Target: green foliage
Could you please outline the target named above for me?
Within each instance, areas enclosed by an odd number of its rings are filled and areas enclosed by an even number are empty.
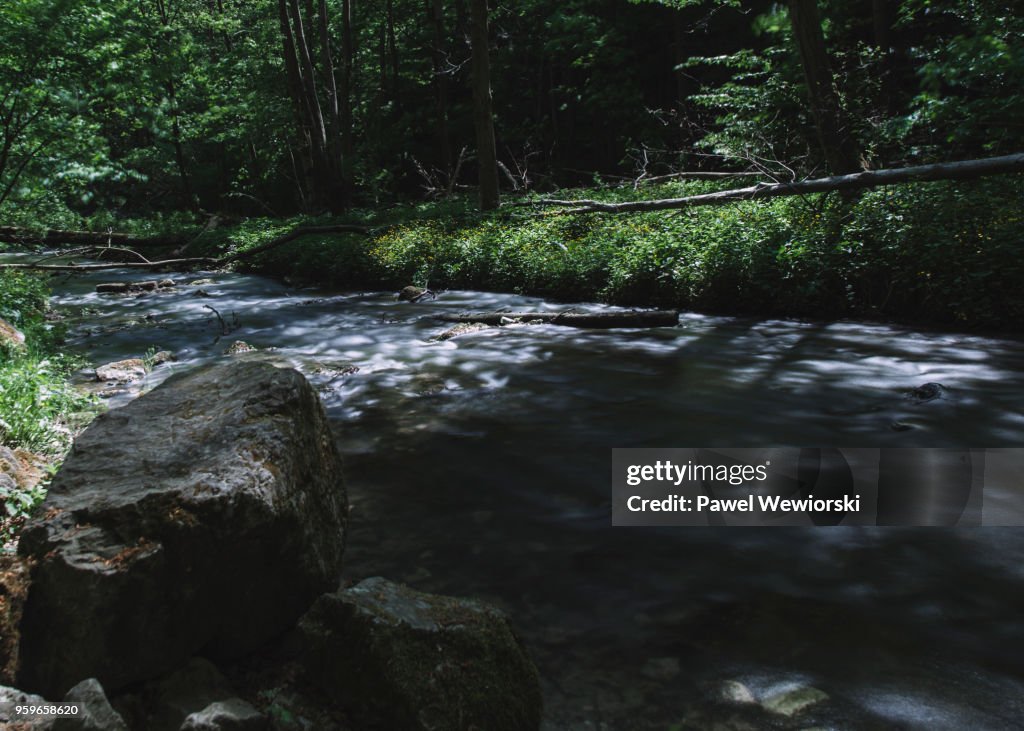
[[[657,305],[715,312],[798,315],[813,317],[867,316],[1012,330],[1024,323],[1024,295],[1014,283],[1024,277],[1024,261],[1018,255],[1024,176],[1015,176],[970,183],[931,183],[874,189],[849,202],[835,195],[781,198],[682,211],[621,216],[594,215],[578,216],[512,214],[452,216],[450,203],[431,212],[429,205],[392,210],[389,215],[407,219],[372,236],[305,237],[256,258],[255,268],[346,288],[391,288],[412,284],[438,289],[473,288],[533,294],[571,301],[600,300],[621,304]],[[594,199],[677,196],[707,191],[715,186],[692,182],[639,192],[577,191],[579,196]],[[254,247],[295,222],[251,222],[228,237]]]
[[[67,383],[67,374],[80,364],[67,358],[29,356],[0,364],[0,442],[8,446],[17,446],[54,457],[63,454],[70,445],[72,433],[68,420],[94,406],[94,400]]]

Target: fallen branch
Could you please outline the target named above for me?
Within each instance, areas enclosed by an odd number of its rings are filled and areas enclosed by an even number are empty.
[[[0,269],[26,269],[44,271],[92,271],[129,268],[134,269],[159,269],[164,268],[173,269],[180,268],[185,269],[201,264],[216,265],[219,260],[211,258],[184,258],[147,262],[132,262],[89,264],[36,264],[6,263],[0,264]]]
[[[556,313],[522,312],[467,313],[438,315],[437,319],[447,322],[468,323],[479,323],[489,325],[500,325],[512,322],[536,322],[582,328],[617,328],[674,326],[678,324],[679,313],[675,310],[648,310],[644,311],[632,311],[589,313],[566,312]]]
[[[683,171],[674,173],[655,176],[643,177],[638,178],[635,182],[635,186],[646,184],[656,183],[676,179],[689,179],[700,180],[743,177],[765,177],[765,173],[754,171],[720,172],[704,171]]]
[[[759,183],[753,186],[679,198],[611,203],[593,200],[565,200],[541,199],[530,202],[535,205],[570,207],[558,213],[569,214],[598,212],[611,213],[626,213],[678,209],[748,200],[824,192],[855,190],[912,181],[957,180],[1024,171],[1024,152],[994,158],[870,171],[790,183]]]

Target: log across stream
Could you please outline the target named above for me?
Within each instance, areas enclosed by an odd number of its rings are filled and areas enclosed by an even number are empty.
[[[272,350],[242,355],[300,368],[320,391],[344,454],[353,512],[345,562],[346,580],[383,575],[425,591],[481,597],[508,609],[541,669],[549,728],[666,729],[706,704],[722,683],[738,681],[759,697],[809,684],[829,695],[803,726],[918,729],[1013,728],[1023,716],[1024,534],[1021,530],[799,529],[623,529],[610,525],[610,450],[614,447],[821,445],[893,446],[1018,445],[1024,443],[1024,396],[1019,388],[1024,342],[1017,339],[935,332],[871,323],[741,319],[682,314],[676,326],[601,331],[545,325],[484,329],[445,341],[431,341],[447,327],[434,317],[468,312],[545,313],[553,317],[570,306],[521,296],[450,291],[418,304],[398,302],[393,292],[343,293],[292,289],[269,279],[233,274],[172,275],[176,287],[131,296],[95,293],[96,283],[135,280],[139,274],[105,272],[52,280],[75,348],[97,363],[142,356],[150,349],[174,351],[179,360],[154,368],[146,385],[219,357],[235,339]],[[911,392],[928,381],[945,385],[945,397],[923,402]],[[576,305],[580,313],[617,313],[616,307]]]

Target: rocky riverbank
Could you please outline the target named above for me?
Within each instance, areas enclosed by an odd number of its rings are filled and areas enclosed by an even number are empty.
[[[24,703],[62,700],[81,703],[82,712],[74,718],[31,720],[2,705],[12,729],[267,729],[364,727],[528,729],[540,727],[541,703],[538,674],[505,616],[478,602],[421,594],[376,577],[349,588],[338,586],[349,511],[338,453],[316,392],[299,372],[250,361],[219,364],[173,377],[149,393],[98,418],[76,441],[41,509],[23,530],[18,557],[6,567],[1,615],[20,637],[3,645],[3,700]]]

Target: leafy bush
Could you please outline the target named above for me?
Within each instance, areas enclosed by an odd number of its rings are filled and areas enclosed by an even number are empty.
[[[1003,329],[1019,328],[1024,319],[1024,295],[1015,284],[1024,274],[1024,261],[1016,254],[1021,226],[1019,202],[1024,194],[1024,176],[1008,176],[980,181],[899,185],[867,191],[849,200],[834,194],[784,198],[670,212],[627,215],[526,213],[517,208],[483,216],[453,202],[395,209],[383,216],[401,222],[380,228],[370,237],[347,235],[305,237],[256,257],[250,265],[258,270],[346,288],[392,288],[413,284],[435,288],[473,288],[533,294],[569,301],[600,300],[619,304],[668,306],[715,312],[823,317],[866,316]],[[610,200],[678,196],[707,192],[722,184],[687,182],[642,191],[605,189],[574,192],[574,197]],[[251,222],[225,235],[230,248],[255,246],[301,222],[295,220]]]

